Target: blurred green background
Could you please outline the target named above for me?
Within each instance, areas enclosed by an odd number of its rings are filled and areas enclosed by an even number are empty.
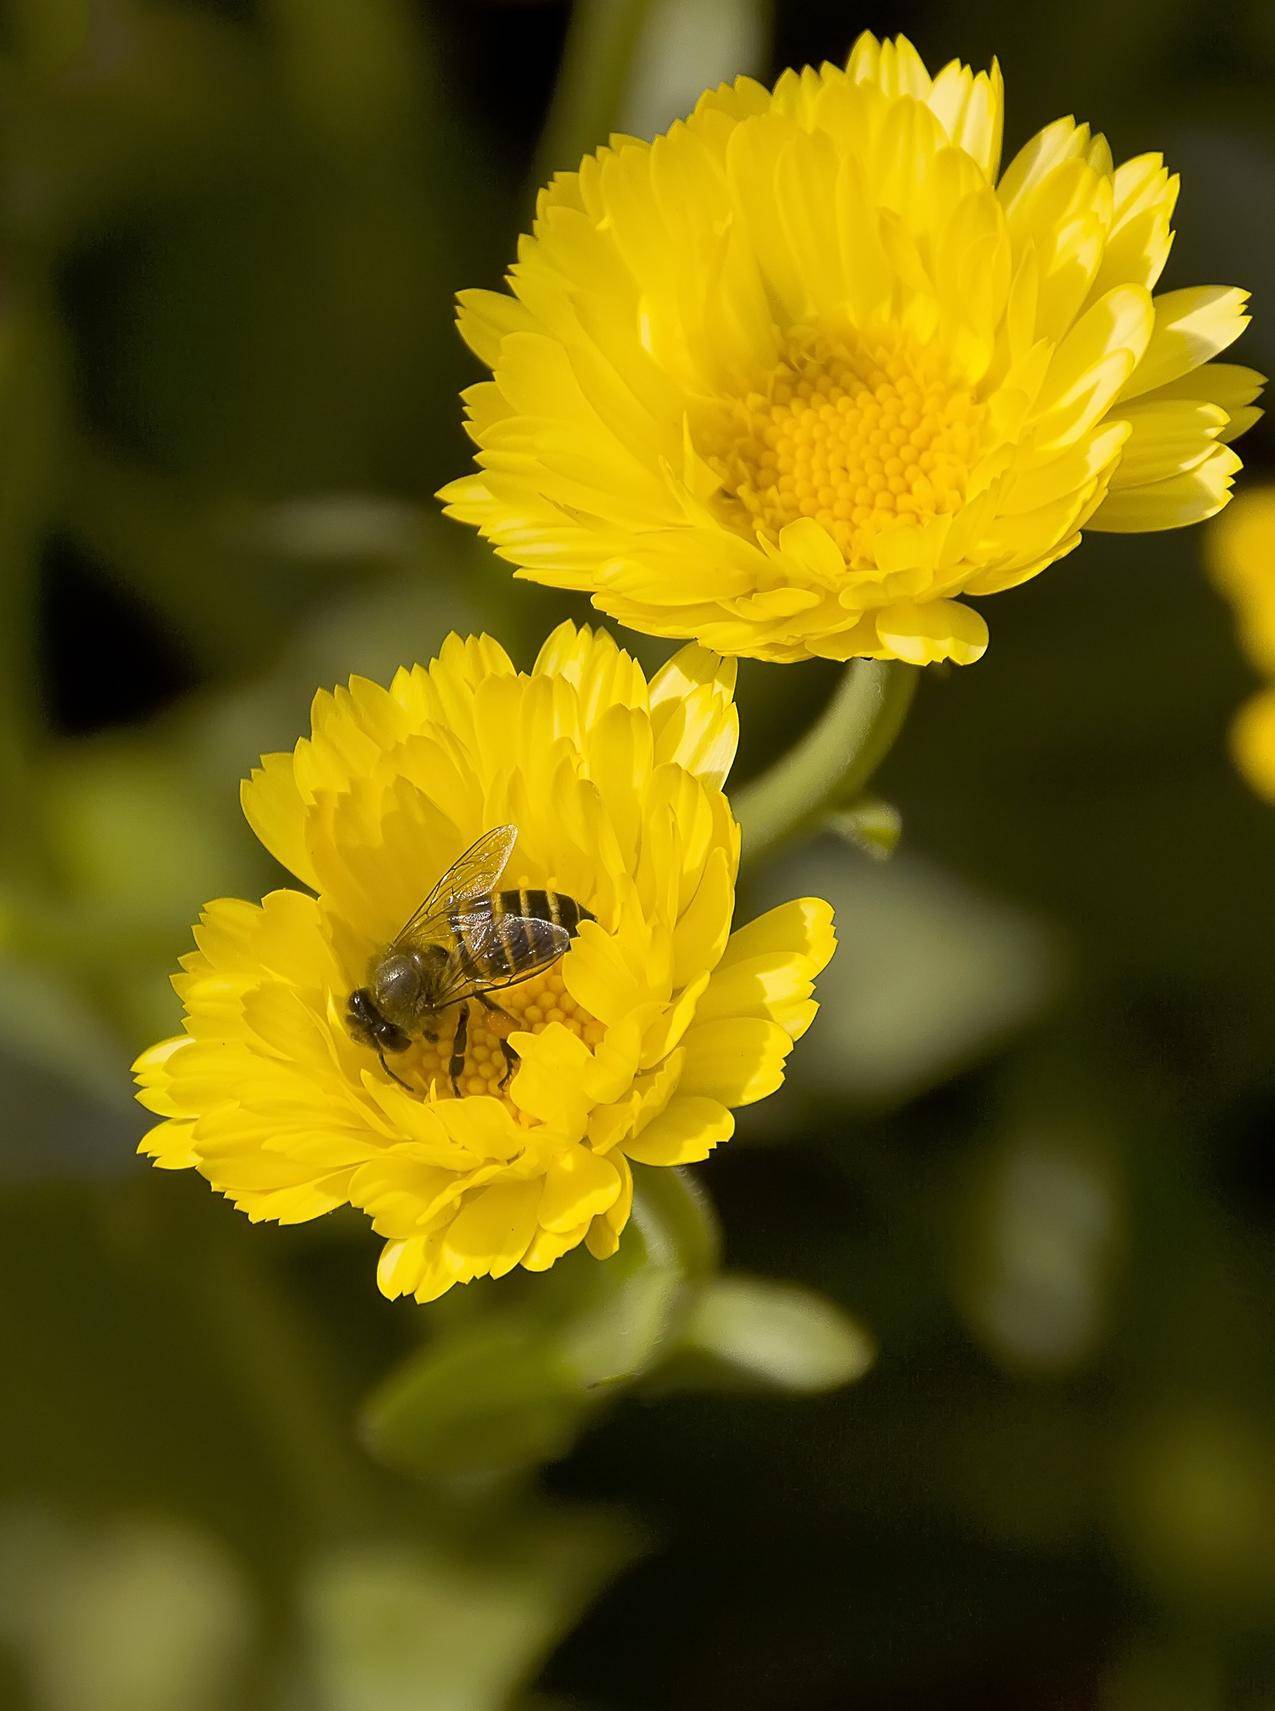
[[[929,676],[878,785],[903,814],[904,843],[887,865],[828,838],[753,877],[741,911],[810,888],[837,903],[843,945],[787,1084],[697,1176],[717,1203],[731,1275],[721,1280],[704,1208],[672,1177],[619,1261],[566,1260],[549,1278],[474,1286],[425,1311],[379,1299],[363,1220],[254,1230],[196,1180],[144,1168],[125,1066],[177,1018],[166,978],[208,896],[259,895],[277,879],[238,815],[236,782],[261,752],[296,740],[315,686],[429,656],[448,628],[491,626],[526,662],[551,622],[583,609],[512,581],[429,497],[468,462],[455,393],[477,373],[451,328],[454,290],[499,281],[539,177],[618,127],[650,135],[720,77],[843,55],[860,27],[908,31],[933,67],[954,55],[1006,69],[1009,152],[1061,111],[1094,120],[1120,156],[1161,148],[1184,179],[1168,283],[1252,286],[1258,315],[1237,359],[1272,368],[1275,6],[1175,0],[846,4],[844,0],[596,0],[580,6],[453,0],[7,0],[0,29],[0,1363],[0,1705],[22,1711],[481,1711],[487,1707],[805,1707],[870,1711],[1253,1711],[1275,1705],[1274,1363],[1275,819],[1229,771],[1224,732],[1249,678],[1200,562],[1204,533],[1090,538],[1075,556],[989,607],[993,646],[977,668]],[[823,669],[744,667],[741,778],[781,751],[831,688]],[[1251,481],[1271,472],[1271,433],[1246,440]]]

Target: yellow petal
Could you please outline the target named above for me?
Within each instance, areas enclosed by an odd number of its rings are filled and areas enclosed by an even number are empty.
[[[547,1172],[537,1212],[537,1220],[542,1229],[560,1233],[583,1224],[612,1205],[620,1193],[621,1183],[616,1168],[607,1158],[599,1157],[583,1146],[575,1146],[557,1159]]]
[[[1210,455],[1228,421],[1226,412],[1216,405],[1181,401],[1165,401],[1153,404],[1136,404],[1128,406],[1128,417],[1133,429],[1110,483],[1113,491],[1166,479],[1189,470]]]
[[[510,1085],[510,1094],[519,1109],[572,1138],[583,1133],[590,1101],[584,1080],[592,1061],[588,1046],[562,1024],[554,1022],[537,1033],[514,1032],[509,1040],[521,1061]]]
[[[258,839],[280,864],[309,886],[316,883],[306,844],[306,808],[296,784],[293,757],[287,754],[269,754],[262,757],[260,765],[241,786],[241,803],[244,814]]]
[[[592,1220],[586,1238],[586,1244],[595,1258],[604,1259],[612,1256],[618,1249],[620,1236],[631,1214],[634,1192],[632,1170],[626,1158],[618,1154],[615,1161],[621,1180],[621,1191],[616,1201],[606,1212]]]
[[[533,1272],[542,1272],[550,1269],[557,1260],[584,1241],[591,1226],[586,1223],[561,1231],[550,1231],[542,1228],[538,1229],[521,1262],[524,1269]]]
[[[459,293],[457,299],[458,308],[457,327],[465,341],[481,360],[492,367],[498,361],[501,341],[509,333],[527,330],[532,324],[529,314],[517,300],[505,294],[484,290],[467,290]]]
[[[440,1252],[445,1263],[454,1268],[458,1281],[469,1281],[478,1276],[501,1277],[521,1261],[536,1231],[536,1211],[541,1189],[537,1181],[516,1181],[486,1186],[465,1204],[443,1235]]]
[[[734,1129],[734,1119],[730,1111],[714,1098],[685,1096],[674,1098],[661,1114],[637,1135],[625,1141],[623,1149],[626,1156],[636,1162],[659,1166],[675,1166],[698,1162],[706,1158],[713,1147],[729,1139]]]
[[[1228,446],[1219,445],[1208,457],[1186,473],[1168,479],[1111,493],[1090,520],[1090,528],[1113,532],[1144,532],[1180,527],[1207,519],[1223,508],[1230,498],[1232,481],[1242,462]]]
[[[1140,397],[1139,404],[1146,405],[1172,400],[1219,405],[1227,414],[1228,426],[1218,437],[1229,442],[1245,431],[1259,418],[1261,412],[1253,407],[1265,384],[1265,377],[1253,369],[1240,365],[1212,361]]]
[[[847,75],[855,84],[870,84],[888,96],[906,95],[924,101],[930,93],[931,79],[919,54],[910,41],[901,35],[893,39],[878,40],[870,31],[863,31],[856,39],[847,60]]]
[[[1235,341],[1248,325],[1250,317],[1245,313],[1249,294],[1235,287],[1193,287],[1159,295],[1154,299],[1154,328],[1140,363],[1120,395],[1124,398],[1136,397],[1176,380],[1208,361]]]
[[[928,104],[954,142],[972,157],[989,182],[994,182],[999,166],[1002,142],[1003,112],[1003,81],[999,65],[994,59],[990,71],[973,75],[969,67],[953,60],[938,73],[928,97]]]
[[[699,1021],[746,1015],[763,1016],[780,1024],[794,1038],[800,1037],[814,1015],[809,1003],[815,976],[830,959],[836,946],[831,907],[817,900],[809,899],[781,906],[735,934],[696,1012]]]
[[[1086,311],[1057,348],[1039,398],[1035,440],[1041,448],[1069,444],[1094,425],[1117,397],[1147,349],[1155,318],[1150,294],[1141,286],[1125,285],[1113,289]]]
[[[833,906],[820,898],[804,898],[777,905],[733,932],[723,963],[723,969],[754,958],[766,956],[778,958],[795,955],[807,958],[816,973],[827,965],[836,947]]]
[[[686,1095],[700,1095],[732,1107],[754,1102],[775,1091],[783,1082],[784,1063],[792,1044],[787,1032],[776,1023],[760,1018],[732,1018],[695,1024],[684,1037],[685,1062],[680,1087]]]
[[[780,1025],[795,1042],[806,1032],[819,1009],[812,999],[813,981],[800,964],[788,960],[777,967],[764,957],[735,967],[723,982],[720,994],[709,994],[716,1002],[703,1014],[706,1020],[715,1015],[761,1014]]]
[[[404,1241],[389,1241],[383,1250],[378,1264],[377,1279],[380,1290],[390,1300],[411,1294],[421,1305],[438,1298],[458,1280],[455,1269],[446,1262],[436,1241],[419,1237]]]
[[[696,645],[680,650],[652,678],[650,687],[651,715],[656,763],[675,763],[714,788],[722,787],[735,757],[738,740],[738,714],[733,700],[737,663]]]
[[[563,968],[563,977],[569,992],[580,1007],[609,1026],[619,1024],[649,996],[640,967],[629,961],[617,940],[594,924],[585,922]]]
[[[193,1144],[193,1121],[173,1119],[151,1127],[138,1144],[137,1152],[149,1158],[161,1169],[181,1169],[196,1167],[201,1160]]]
[[[977,612],[957,601],[943,599],[923,603],[903,602],[885,608],[876,615],[877,628],[882,642],[896,658],[914,665],[924,665],[950,659],[959,664],[974,663],[985,653],[988,640],[987,624]]]
[[[732,864],[727,852],[719,846],[710,855],[697,890],[677,922],[674,934],[673,984],[676,988],[686,986],[699,975],[715,967],[725,947],[730,931],[734,900],[734,886]]]
[[[593,1220],[588,1229],[585,1240],[588,1250],[593,1257],[599,1260],[604,1260],[613,1256],[619,1249],[619,1233],[610,1226],[605,1218],[600,1217]]]

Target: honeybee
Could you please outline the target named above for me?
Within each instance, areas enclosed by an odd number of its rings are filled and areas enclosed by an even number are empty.
[[[346,1022],[354,1039],[375,1049],[384,1072],[410,1091],[416,1091],[390,1068],[385,1055],[403,1052],[418,1038],[437,1042],[442,1014],[455,1006],[457,1014],[449,1062],[449,1079],[457,1095],[467,1052],[469,1003],[475,1001],[492,1013],[509,1016],[491,996],[547,970],[566,952],[582,921],[597,918],[586,907],[564,893],[542,888],[497,889],[519,834],[515,825],[502,825],[486,833],[457,859],[390,943],[371,961],[366,984],[349,993]],[[501,1085],[506,1085],[518,1064],[517,1052],[502,1038],[506,1069]]]

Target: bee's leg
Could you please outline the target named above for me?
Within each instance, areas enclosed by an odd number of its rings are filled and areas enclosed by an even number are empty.
[[[382,1068],[388,1076],[406,1090],[410,1092],[416,1091],[387,1064],[383,1048],[378,1044],[376,1048],[378,1057]]]
[[[519,1055],[506,1038],[502,1038],[500,1042],[506,1066],[505,1072],[499,1085],[502,1092],[508,1085],[520,1062]]]
[[[502,1091],[508,1084],[516,1070],[520,1061],[518,1054],[505,1037],[500,1036],[500,1043],[506,1066],[505,1072],[499,1085]],[[479,991],[473,995],[488,1013],[502,1017],[509,1022],[516,1023],[518,1019],[493,1000],[486,993]]]
[[[460,1094],[459,1079],[464,1070],[467,1050],[468,1015],[468,1002],[463,1002],[458,1007],[458,1016],[453,1040],[449,1071],[453,1092],[458,1098]]]

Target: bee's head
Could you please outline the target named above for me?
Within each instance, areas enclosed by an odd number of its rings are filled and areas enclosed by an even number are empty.
[[[375,1042],[376,1025],[380,1019],[372,1004],[370,995],[365,987],[352,991],[348,998],[346,1021],[352,1036],[361,1043],[369,1045]]]
[[[358,1043],[384,1051],[404,1051],[410,1043],[409,1036],[380,1013],[368,989],[364,987],[351,992],[347,1001],[346,1023],[351,1035]]]

